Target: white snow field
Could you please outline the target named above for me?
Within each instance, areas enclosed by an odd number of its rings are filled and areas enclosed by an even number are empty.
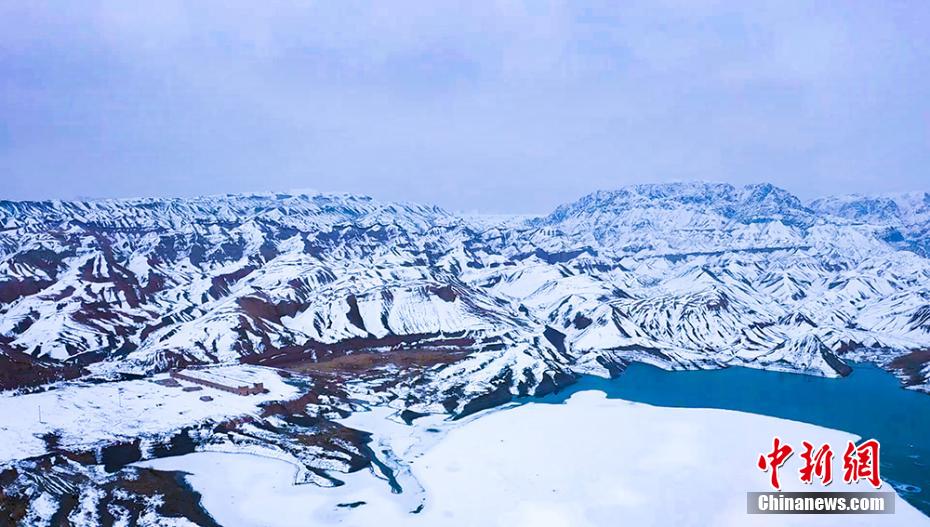
[[[400,456],[411,461],[412,474],[425,490],[423,511],[413,514],[418,497],[391,494],[386,483],[367,471],[347,476],[345,486],[332,489],[293,484],[296,469],[284,461],[251,455],[205,452],[141,463],[159,469],[188,471],[192,487],[202,494],[205,508],[225,527],[297,527],[332,524],[355,526],[502,526],[515,527],[651,525],[738,526],[754,525],[801,526],[930,526],[930,520],[899,497],[893,515],[746,515],[746,491],[769,491],[768,476],[756,467],[757,455],[771,448],[773,435],[798,447],[803,439],[815,444],[830,443],[836,451],[855,435],[801,423],[726,410],[665,408],[607,398],[601,392],[589,391],[575,394],[564,404],[533,403],[488,412],[463,424],[446,424],[444,434],[428,433],[429,422],[408,427],[384,419],[378,412],[362,418],[369,425],[383,424],[380,430],[374,430],[376,443],[408,449]],[[780,480],[785,491],[818,490],[818,485],[807,486],[798,481],[799,454],[795,454],[780,470]],[[872,491],[869,485],[848,486],[842,482],[841,461],[835,459],[833,491]],[[412,438],[425,435],[441,439],[418,443]]]
[[[198,385],[181,380],[181,387],[164,386],[151,381],[168,379],[168,374],[159,374],[148,379],[97,384],[63,383],[48,391],[18,396],[0,396],[0,465],[9,461],[41,455],[48,451],[42,436],[48,433],[58,433],[60,445],[74,450],[91,448],[100,443],[144,437],[150,438],[177,431],[187,426],[207,421],[219,421],[238,416],[258,413],[260,403],[284,400],[298,396],[297,388],[285,384],[275,370],[256,366],[237,365],[208,368],[210,378],[234,385],[262,382],[268,393],[242,396],[207,387],[197,391],[184,391],[182,387],[193,387]],[[213,401],[201,401],[201,396],[210,396]]]

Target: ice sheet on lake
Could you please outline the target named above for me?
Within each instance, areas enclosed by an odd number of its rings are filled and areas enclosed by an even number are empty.
[[[606,398],[599,392],[580,392],[563,405],[535,403],[488,413],[452,429],[440,440],[419,452],[411,436],[424,432],[423,425],[404,427],[383,419],[382,442],[401,446],[414,476],[425,489],[425,509],[413,515],[407,502],[390,493],[388,486],[365,471],[350,475],[346,486],[334,489],[292,485],[295,468],[283,461],[244,455],[201,453],[146,462],[146,466],[189,471],[191,485],[202,494],[205,507],[225,526],[297,527],[326,524],[397,526],[582,526],[648,525],[743,526],[748,525],[851,526],[930,525],[930,520],[899,498],[894,515],[834,516],[747,516],[746,491],[768,489],[768,475],[755,468],[758,454],[771,446],[774,434],[794,445],[804,441],[840,445],[853,438],[852,434],[769,417],[722,410],[664,408]],[[782,469],[782,486],[787,491],[818,490],[798,482],[799,456],[794,456]],[[374,413],[363,421],[377,427]],[[860,486],[854,490],[868,491],[872,487]]]

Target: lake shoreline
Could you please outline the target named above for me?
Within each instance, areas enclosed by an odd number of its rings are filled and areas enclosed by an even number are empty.
[[[871,363],[852,363],[853,371],[849,376],[833,378],[736,366],[711,370],[665,370],[655,366],[637,362],[629,365],[619,376],[610,379],[594,376],[583,376],[577,382],[554,393],[537,399],[525,398],[515,401],[519,405],[533,402],[559,404],[581,391],[596,390],[604,392],[607,397],[673,408],[706,408],[738,411],[779,418],[854,433],[863,438],[877,438],[882,444],[882,476],[905,499],[930,517],[930,445],[919,443],[930,436],[930,397],[924,392],[906,389],[894,374]]]

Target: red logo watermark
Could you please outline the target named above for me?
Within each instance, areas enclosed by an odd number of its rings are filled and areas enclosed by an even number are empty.
[[[876,489],[880,488],[882,483],[880,478],[879,459],[880,443],[874,439],[870,439],[858,445],[850,441],[847,445],[842,458],[843,464],[843,481],[849,485],[865,479]],[[803,450],[799,454],[804,463],[799,472],[799,478],[802,483],[810,485],[816,477],[825,486],[833,482],[833,452],[830,444],[823,444],[818,447],[806,441],[802,441]],[[760,470],[770,473],[770,482],[774,489],[781,490],[778,471],[793,454],[795,449],[775,436],[771,451],[759,455],[757,465]]]

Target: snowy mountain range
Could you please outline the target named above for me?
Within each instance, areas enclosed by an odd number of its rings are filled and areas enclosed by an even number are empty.
[[[637,186],[593,193],[540,218],[462,217],[431,206],[378,202],[366,197],[346,195],[257,194],[194,198],[85,201],[0,202],[0,367],[4,389],[21,389],[63,378],[148,374],[187,365],[229,363],[341,366],[368,356],[378,377],[392,380],[390,392],[412,411],[465,412],[518,395],[545,393],[585,373],[612,375],[634,360],[671,368],[711,368],[740,365],[834,376],[848,373],[847,359],[870,359],[898,373],[907,385],[928,391],[930,327],[930,194],[828,197],[808,203],[773,185],[681,183]],[[390,351],[431,358],[408,375],[388,375]]]
[[[423,510],[424,494],[410,467],[368,414],[385,415],[420,439],[438,435],[462,417],[521,397],[548,394],[586,374],[614,376],[635,360],[668,369],[720,368],[735,365],[827,376],[848,375],[851,361],[870,361],[895,373],[906,387],[930,393],[930,194],[830,197],[807,203],[772,185],[678,184],[636,186],[590,194],[543,217],[463,216],[426,206],[379,202],[360,196],[308,194],[233,195],[184,199],[0,202],[0,515],[22,525],[218,525],[180,474],[141,467],[139,461],[203,451],[249,453],[285,460],[298,467],[296,481],[334,487],[365,467],[403,496],[412,514]],[[264,387],[262,394],[242,396],[189,382],[191,376]]]

